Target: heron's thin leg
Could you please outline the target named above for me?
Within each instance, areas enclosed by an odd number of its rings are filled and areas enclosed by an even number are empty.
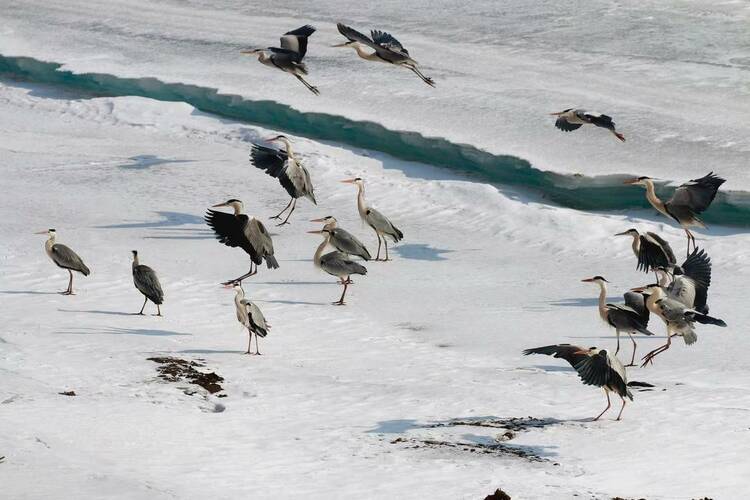
[[[297,199],[293,197],[293,200],[292,207],[284,221],[277,225],[277,226],[281,226],[287,224],[290,217],[296,207],[296,203]]]
[[[616,329],[616,337],[617,341],[615,355],[619,352],[620,346],[620,330],[618,329]]]
[[[278,214],[274,216],[270,217],[270,219],[280,219],[282,214],[292,205],[292,202],[296,199],[292,198],[286,207]]]
[[[621,395],[622,403],[621,409],[616,419],[617,421],[621,420],[621,416],[623,412],[624,408],[626,404],[626,400]]]
[[[60,294],[65,295],[72,295],[73,293],[72,288],[72,284],[73,278],[72,271],[68,269],[69,275],[69,282],[68,286],[66,290],[62,292],[60,292]]]
[[[381,260],[379,258],[379,256],[381,248],[381,238],[378,232],[376,230],[376,235],[378,238],[378,249],[375,261]]]
[[[411,70],[418,76],[427,84],[432,87],[435,87],[435,83],[433,79],[422,74],[420,70],[415,66],[410,65],[406,65],[406,67],[407,67]]]
[[[672,333],[668,330],[667,335],[667,343],[660,347],[651,351],[647,355],[642,358],[644,362],[641,366],[645,367],[649,362],[653,364],[653,358],[657,355],[665,351],[670,348],[671,342]]]
[[[148,298],[146,297],[145,296],[143,305],[142,307],[138,314],[141,315],[143,315],[143,312],[147,303]]]
[[[348,286],[348,285],[345,281],[344,286],[344,288],[342,292],[342,294],[338,302],[333,302],[333,305],[345,305],[344,299]]]
[[[635,366],[634,361],[636,353],[637,345],[635,340],[633,336],[629,331],[628,334],[630,338],[633,343],[633,351],[630,363],[625,366]]]
[[[256,350],[255,354],[257,355],[261,355],[261,353],[259,351],[259,337],[256,332],[255,336],[256,344]]]
[[[611,406],[611,402],[610,400],[609,393],[605,388],[604,391],[607,398],[607,402],[608,402],[607,406],[598,416],[593,419],[595,421],[599,419]]]
[[[239,284],[244,279],[254,275],[257,273],[257,265],[255,265],[255,270],[253,267],[253,263],[251,263],[250,270],[245,274],[237,278],[222,283],[222,285],[229,286],[227,285]]]
[[[317,88],[311,85],[307,82],[306,82],[302,76],[298,75],[293,75],[304,84],[312,93],[316,95],[320,95],[320,93]]]
[[[388,248],[387,240],[384,235],[383,237],[383,241],[385,245],[385,257],[384,261],[389,261]]]
[[[248,346],[248,350],[247,348],[246,354],[252,354],[251,350],[252,340],[252,331],[248,328],[249,341]]]
[[[160,310],[160,306],[161,305],[157,304],[157,316],[162,316]]]

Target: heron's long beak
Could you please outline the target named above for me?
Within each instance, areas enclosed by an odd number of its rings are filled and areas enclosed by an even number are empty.
[[[595,280],[592,278],[585,278],[587,279],[582,279],[581,282],[592,282]]]
[[[354,184],[357,181],[354,179],[349,179],[340,181],[342,183]]]
[[[351,45],[355,43],[355,42],[348,41],[348,42],[341,43],[339,44],[335,44],[330,47],[334,48],[337,48],[346,47]]]
[[[309,221],[311,222],[325,222],[325,219],[324,218],[320,218],[318,219],[313,219]]]
[[[261,51],[261,49],[245,49],[240,51],[241,54],[250,55],[255,54]]]
[[[628,231],[623,231],[625,232],[616,233],[614,234],[615,236],[628,235]]]
[[[635,292],[641,292],[645,291],[647,287],[646,286],[643,286],[639,287],[631,288],[630,291]]]
[[[314,230],[312,231],[307,231],[307,233],[312,234],[323,234],[324,231],[320,230]]]
[[[553,113],[550,113],[551,116],[560,116],[564,113],[562,112],[557,112]]]
[[[638,178],[632,178],[634,179],[630,179],[623,182],[623,184],[628,185],[632,185],[637,184],[640,182]]]
[[[212,206],[211,208],[215,208],[224,207],[228,206],[227,203],[221,203],[213,205]]]
[[[279,140],[279,137],[277,136],[272,137],[263,139],[266,142],[274,142]]]
[[[48,231],[46,230],[42,231],[36,232],[34,234],[40,235],[47,234],[48,234]]]
[[[573,353],[574,354],[588,354],[589,352],[589,350],[580,350]]]

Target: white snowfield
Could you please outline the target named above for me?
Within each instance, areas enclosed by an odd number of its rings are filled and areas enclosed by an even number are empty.
[[[636,272],[629,240],[611,236],[630,227],[659,231],[683,254],[685,233],[648,211],[638,214],[591,214],[546,205],[515,192],[462,180],[444,170],[398,161],[381,154],[292,138],[313,176],[319,207],[301,200],[289,226],[272,229],[280,270],[265,270],[243,284],[273,326],[259,357],[243,355],[248,340],[234,317],[233,292],[217,284],[247,271],[249,259],[241,250],[220,246],[201,219],[206,207],[234,196],[244,200],[247,212],[264,220],[289,201],[279,183],[248,164],[249,143],[277,133],[204,115],[187,105],[136,98],[80,99],[59,89],[0,84],[0,214],[0,457],[2,498],[331,498],[478,499],[501,487],[515,499],[622,498],[675,499],[695,498],[742,499],[749,492],[750,418],[748,308],[743,296],[749,276],[748,234],[718,227],[698,239],[714,260],[714,282],[709,295],[712,315],[725,319],[729,328],[699,326],[699,343],[687,348],[680,339],[650,367],[630,369],[629,379],[654,384],[652,391],[637,391],[619,423],[614,408],[599,422],[590,421],[606,404],[602,390],[582,385],[574,371],[561,359],[521,356],[524,348],[563,342],[614,349],[614,333],[597,318],[595,287],[579,280],[600,273],[612,281],[611,301],[630,287],[651,282],[651,276]],[[313,268],[312,255],[320,240],[309,220],[331,214],[375,251],[375,235],[358,221],[354,187],[337,181],[355,176],[365,178],[367,198],[405,232],[404,242],[393,247],[391,263],[367,262],[368,275],[355,277],[346,308],[329,305],[341,293],[333,278]],[[183,393],[188,384],[158,380],[153,355],[205,360],[203,369],[223,376],[224,396]],[[164,317],[135,316],[143,300],[132,284],[130,261],[132,249],[158,273],[165,291]],[[60,296],[68,277],[43,254],[44,237],[33,232],[50,228],[85,260],[93,274],[75,277],[76,296]],[[456,419],[482,424],[512,417],[540,419],[542,424],[503,438],[506,428],[450,424]],[[665,327],[652,318],[656,338],[639,338],[640,355],[664,342]],[[631,355],[627,340],[620,358]]]
[[[392,129],[412,131],[474,145],[493,153],[521,156],[540,169],[567,173],[648,175],[666,180],[685,181],[713,170],[732,179],[725,189],[750,190],[747,162],[750,151],[750,89],[747,84],[750,67],[750,9],[744,1],[670,0],[594,0],[554,2],[521,0],[457,2],[453,0],[383,0],[370,4],[344,1],[268,0],[120,1],[107,0],[24,0],[0,9],[0,54],[31,57],[60,63],[74,72],[96,72],[200,85],[252,99],[268,99],[289,104],[302,111],[318,111],[378,122]],[[409,71],[360,60],[352,49],[331,48],[345,39],[336,31],[336,22],[344,22],[363,32],[381,28],[398,38],[438,85],[433,90]],[[310,72],[309,80],[323,95],[315,97],[290,75],[272,70],[239,53],[240,48],[277,46],[280,34],[308,23],[316,26],[306,59]],[[607,131],[587,127],[568,134],[555,129],[549,113],[577,106],[611,115],[628,142],[621,144]]]

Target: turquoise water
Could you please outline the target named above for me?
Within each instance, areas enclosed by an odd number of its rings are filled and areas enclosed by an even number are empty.
[[[470,145],[454,143],[442,138],[427,137],[415,132],[390,130],[374,122],[356,121],[332,114],[300,112],[286,105],[272,101],[252,101],[237,95],[219,94],[216,89],[180,83],[166,83],[154,78],[123,78],[111,75],[94,73],[78,74],[60,69],[60,64],[22,57],[7,57],[0,55],[0,77],[27,82],[58,85],[99,96],[140,96],[163,101],[185,102],[202,111],[318,140],[332,141],[355,147],[379,151],[403,160],[419,162],[452,170],[480,181],[521,188],[559,205],[582,210],[616,210],[648,207],[642,188],[622,185],[624,179],[632,176],[596,176],[564,175],[538,169],[522,158],[506,155],[494,155]],[[722,192],[702,218],[707,222],[731,226],[750,227],[750,193],[733,191],[730,196]]]

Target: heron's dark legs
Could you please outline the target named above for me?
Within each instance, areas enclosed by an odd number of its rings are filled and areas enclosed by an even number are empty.
[[[605,388],[604,391],[607,398],[607,403],[608,401],[607,407],[596,417],[592,420],[596,421],[611,407],[611,403],[609,393]]]
[[[340,299],[336,302],[331,303],[334,305],[345,305],[344,299],[348,287],[348,283],[344,282],[344,288]]]
[[[320,95],[320,93],[317,88],[311,85],[307,82],[306,82],[302,76],[298,75],[293,75],[306,86],[312,93],[316,95]]]
[[[616,337],[617,341],[615,355],[619,352],[620,346],[620,330],[618,329],[616,329]]]
[[[684,229],[686,233],[688,241],[687,242],[687,256],[689,257],[691,250],[690,251],[691,244],[692,242],[693,249],[696,249],[695,238],[691,231],[688,229]]]
[[[288,221],[291,215],[295,209],[296,207],[296,203],[297,199],[293,197],[293,200],[292,207],[284,221],[277,225],[277,226],[281,226],[289,223]]]
[[[625,365],[625,366],[629,367],[631,366],[635,366],[634,360],[635,358],[637,346],[636,342],[632,334],[628,332],[628,334],[630,338],[633,343],[633,350],[631,360],[629,364]]]
[[[160,310],[160,306],[161,305],[157,304],[157,316],[162,316]]]
[[[380,235],[376,230],[376,235],[378,238],[378,249],[377,254],[375,260],[376,261],[380,260],[379,257],[380,252],[381,248],[381,239]]]
[[[251,330],[248,327],[247,331],[248,330],[249,339],[248,348],[245,354],[252,354],[251,349],[253,335]]]
[[[653,350],[646,355],[642,358],[643,362],[641,367],[645,367],[649,363],[653,364],[653,358],[659,354],[665,351],[670,348],[672,334],[668,330],[667,335],[668,335],[666,344],[658,348]]]
[[[242,280],[243,280],[256,274],[257,272],[257,265],[254,265],[254,263],[251,263],[250,270],[245,274],[237,278],[222,283],[222,285],[229,286],[229,285],[240,284]]]
[[[256,350],[255,355],[261,355],[261,353],[259,351],[259,337],[256,332],[255,336],[256,344]]]
[[[433,79],[422,74],[420,70],[415,66],[410,65],[406,65],[406,67],[413,71],[416,75],[420,77],[425,83],[432,87],[435,87],[435,83]]]
[[[138,314],[139,315],[143,315],[143,312],[145,308],[148,298],[146,297],[145,296],[143,305],[142,307]]]
[[[74,293],[72,287],[73,277],[72,272],[69,268],[68,270],[69,274],[69,282],[68,286],[66,290],[62,292],[59,292],[63,295],[74,295]]]
[[[292,204],[294,200],[296,199],[292,198],[286,207],[278,214],[274,216],[270,217],[270,219],[280,219],[282,215]]]
[[[385,257],[384,261],[389,261],[388,248],[387,240],[384,235],[383,237],[383,241],[385,245]]]
[[[621,420],[621,416],[623,412],[624,408],[626,404],[626,399],[621,396],[620,396],[622,400],[622,405],[619,413],[616,419],[617,421]]]

